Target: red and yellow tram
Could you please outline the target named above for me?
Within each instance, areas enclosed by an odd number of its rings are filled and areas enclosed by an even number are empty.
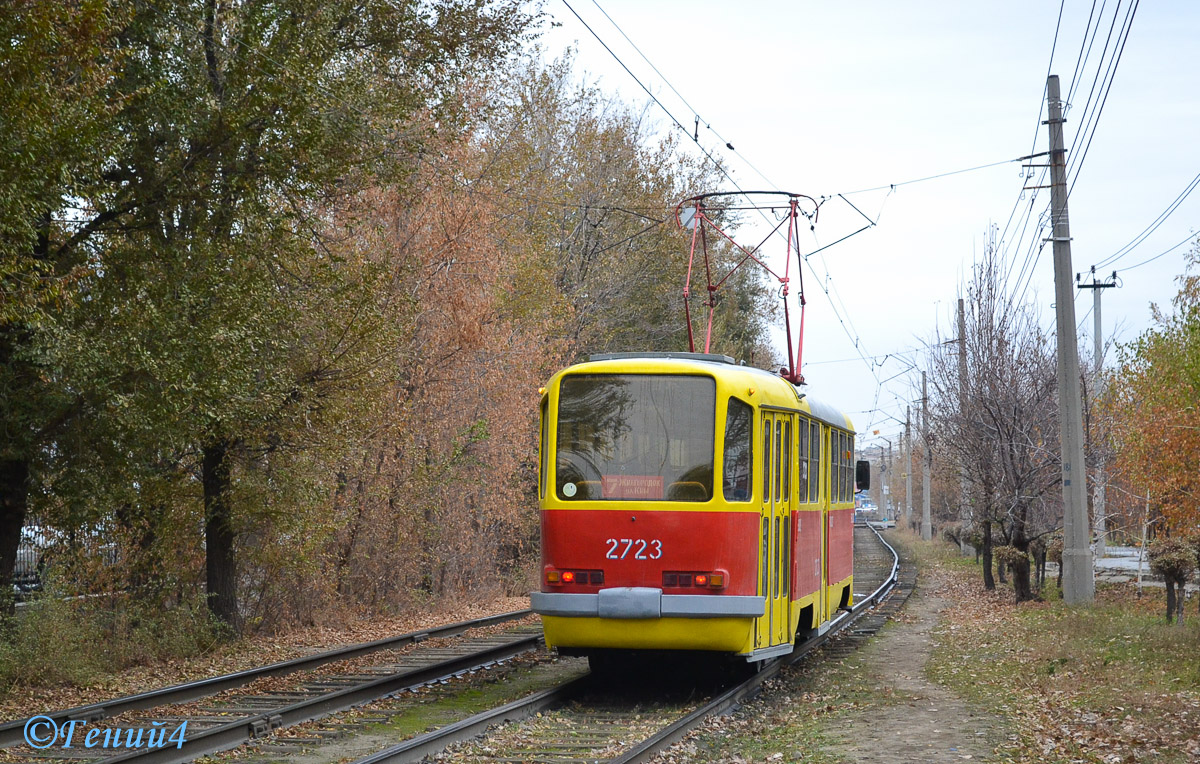
[[[540,498],[542,537],[541,591],[531,594],[532,608],[542,616],[547,644],[565,653],[582,654],[612,650],[685,650],[733,653],[754,662],[790,652],[797,638],[819,630],[853,598],[854,428],[847,417],[807,396],[795,385],[775,374],[736,364],[728,357],[693,352],[598,355],[558,373],[546,386],[541,404]],[[860,465],[859,483],[870,479]]]

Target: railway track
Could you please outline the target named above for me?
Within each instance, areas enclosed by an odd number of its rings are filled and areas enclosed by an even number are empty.
[[[527,610],[472,620],[343,648],[244,671],[0,724],[0,746],[6,760],[45,763],[55,761],[102,761],[106,764],[135,760],[147,764],[185,762],[270,735],[280,729],[352,708],[368,701],[494,665],[539,648],[543,642],[535,625],[498,634],[470,634],[530,616]],[[85,733],[102,720],[104,728],[124,730],[141,744],[120,746],[85,745]],[[51,729],[63,730],[57,742],[39,750],[28,746],[25,735],[29,724],[37,725],[35,737],[45,740]],[[246,693],[233,691],[269,678],[287,676],[289,680]],[[335,662],[344,662],[342,671],[320,673],[319,668]],[[181,728],[185,731],[165,744],[165,733]],[[160,746],[147,745],[151,734],[159,735]],[[72,733],[72,747],[63,746],[68,728]]]
[[[529,628],[473,637],[468,632],[516,620],[529,614],[525,611],[420,632],[104,703],[70,709],[52,716],[61,724],[74,719],[104,722],[104,726],[148,729],[154,722],[173,724],[189,721],[185,745],[133,751],[102,757],[88,751],[7,749],[5,758],[46,764],[55,760],[119,762],[183,762],[252,742],[261,746],[258,753],[239,754],[239,759],[278,761],[299,752],[331,746],[330,760],[344,760],[350,748],[328,740],[406,712],[404,703],[346,722],[336,713],[421,686],[437,688],[424,691],[431,706],[455,694],[447,680],[483,668],[485,674],[516,655],[538,649],[541,640]],[[870,528],[855,529],[855,607],[838,618],[827,632],[800,645],[793,654],[768,663],[751,677],[697,697],[692,693],[649,686],[638,692],[598,685],[577,662],[556,673],[568,680],[542,678],[543,689],[485,711],[452,721],[360,758],[354,764],[408,763],[439,754],[438,759],[559,764],[647,761],[713,715],[725,713],[759,693],[762,684],[824,644],[831,655],[844,655],[877,631],[900,606],[915,584],[915,572]],[[283,687],[238,694],[229,691],[265,677],[295,674],[348,658],[360,659],[351,672],[309,677]],[[277,734],[286,727],[324,717],[328,720],[295,736]],[[3,744],[10,747],[14,728],[20,736],[23,720],[0,726]],[[468,635],[451,643],[443,638]]]
[[[631,698],[628,694],[617,697],[596,686],[590,675],[411,739],[354,762],[358,764],[394,764],[417,761],[445,750],[439,759],[560,764],[606,761],[622,764],[647,761],[676,742],[711,716],[728,712],[758,693],[765,682],[839,635],[838,650],[849,649],[878,630],[903,603],[915,583],[915,568],[900,565],[899,555],[872,529],[864,527],[855,530],[857,604],[839,617],[827,632],[800,645],[793,654],[766,664],[758,673],[703,700],[664,698],[661,687]],[[531,721],[494,728],[498,725],[523,719]],[[476,738],[487,731],[486,739]],[[459,748],[447,750],[455,742]]]

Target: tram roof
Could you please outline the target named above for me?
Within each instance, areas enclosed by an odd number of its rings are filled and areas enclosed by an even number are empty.
[[[742,375],[754,379],[755,383],[780,394],[785,390],[790,391],[798,408],[802,400],[811,416],[829,425],[854,431],[854,427],[849,417],[833,406],[814,398],[776,373],[738,363],[732,357],[716,354],[677,352],[623,352],[590,355],[585,362],[571,366],[561,372],[584,373],[610,373],[635,371],[645,373],[664,367],[702,371],[726,378]]]

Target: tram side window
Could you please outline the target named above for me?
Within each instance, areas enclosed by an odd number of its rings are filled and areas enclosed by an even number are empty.
[[[771,440],[770,421],[764,418],[762,452],[763,490],[762,494],[763,502],[769,504],[771,500]]]
[[[726,501],[735,502],[750,501],[752,491],[752,410],[750,406],[736,398],[730,397],[728,405],[724,446],[723,483],[723,494]]]
[[[784,543],[780,544],[783,548],[782,555],[782,563],[779,576],[782,582],[782,591],[785,596],[790,594],[791,552],[790,516],[783,516],[783,534]]]
[[[853,458],[854,452],[854,439],[853,435],[847,435],[847,442],[848,463],[847,470],[847,482],[850,493],[849,499],[852,502],[855,489],[854,462]]]
[[[841,499],[841,433],[831,428],[829,434],[829,504],[838,504]]]
[[[543,499],[546,494],[547,479],[549,455],[549,431],[548,408],[548,400],[543,400],[541,407],[541,445],[540,480],[539,489],[540,495]]]
[[[847,433],[844,437],[844,448],[843,452],[845,461],[845,501],[853,501],[853,485],[854,477],[853,473],[854,467],[852,444],[851,446],[852,437]]]
[[[839,461],[841,462],[841,500],[846,501],[850,500],[850,492],[847,491],[847,477],[850,477],[850,464],[846,460],[846,433],[838,433],[838,440],[841,446],[838,452]]]
[[[843,445],[842,452],[844,468],[844,501],[853,501],[853,467],[851,437],[848,433],[843,433],[842,438]]]
[[[782,422],[776,419],[775,426],[775,482],[774,480],[775,501],[779,502],[781,495],[782,476],[784,467],[784,463],[782,459],[783,450],[782,445]]]
[[[846,500],[845,484],[846,470],[845,447],[846,437],[844,432],[838,431],[836,434],[836,477],[838,485],[836,501],[841,502]]]
[[[831,503],[839,503],[842,499],[842,481],[843,477],[842,462],[841,433],[835,430],[831,430],[830,457],[830,465]]]
[[[819,499],[820,470],[821,458],[821,429],[819,423],[813,421],[810,427],[810,451],[811,449],[809,484],[809,501],[816,503]]]
[[[770,576],[770,519],[765,517],[762,520],[762,539],[760,592],[765,598],[770,596],[769,584]]]
[[[844,501],[853,501],[853,466],[851,440],[851,436],[847,433],[843,433],[842,438],[843,445],[842,450],[844,469]]]
[[[839,433],[831,427],[830,434],[830,447],[829,460],[830,464],[829,481],[830,485],[829,489],[831,505],[837,503],[841,500],[840,492],[841,488],[841,461],[839,443]]]
[[[808,502],[809,442],[809,425],[807,420],[801,419],[798,426],[799,442],[799,450],[798,455],[799,463],[798,486],[798,495],[801,502]]]
[[[780,532],[780,517],[774,517],[774,528],[776,541],[775,546],[776,557],[775,562],[775,573],[773,585],[773,592],[772,596],[777,599],[780,595],[780,582],[782,578],[782,552],[784,544]]]
[[[791,424],[790,421],[783,424],[782,452],[781,466],[782,474],[782,495],[785,501],[790,500],[790,484],[792,460]]]

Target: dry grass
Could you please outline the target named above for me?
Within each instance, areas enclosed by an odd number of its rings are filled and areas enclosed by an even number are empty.
[[[47,711],[66,708],[245,669],[329,649],[493,614],[528,608],[527,597],[500,597],[432,606],[390,618],[348,620],[337,625],[297,630],[285,635],[261,635],[228,642],[197,643],[194,651],[163,655],[117,671],[103,654],[124,649],[119,645],[89,639],[71,623],[60,624],[58,630],[45,631],[29,628],[29,640],[19,653],[9,650],[0,660],[10,660],[9,673],[14,679],[0,691],[0,720],[16,719]],[[48,670],[57,655],[59,662],[73,663]],[[180,640],[191,637],[181,631]],[[34,640],[35,633],[40,633],[40,640]]]
[[[1195,761],[1200,754],[1200,621],[1194,617],[1183,628],[1164,623],[1165,593],[1152,589],[1139,599],[1130,586],[1102,587],[1093,607],[1071,608],[1056,599],[1013,606],[1011,590],[984,591],[978,566],[957,557],[956,550],[941,543],[916,546],[923,563],[938,571],[942,593],[956,603],[938,632],[938,645],[928,671],[932,678],[1014,719],[1021,741],[1004,752],[1006,762],[1083,761],[1113,763],[1153,758],[1163,761]]]

